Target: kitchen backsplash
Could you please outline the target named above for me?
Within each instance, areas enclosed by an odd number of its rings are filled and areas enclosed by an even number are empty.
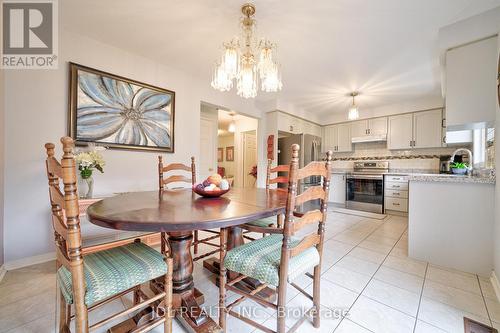
[[[388,160],[391,169],[414,169],[439,170],[439,158],[444,155],[450,156],[457,147],[445,148],[437,148],[406,150],[399,150],[393,151],[387,149],[386,142],[371,142],[369,143],[359,143],[353,144],[353,152],[341,153],[333,153],[333,168],[352,168],[352,162],[366,160]]]

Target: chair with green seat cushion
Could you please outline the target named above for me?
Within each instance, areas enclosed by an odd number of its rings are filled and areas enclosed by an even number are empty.
[[[290,312],[286,307],[288,283],[313,301],[313,307],[302,311],[302,317],[294,324],[290,324],[290,332],[294,332],[308,317],[312,317],[314,328],[318,329],[320,325],[321,258],[323,251],[324,236],[331,171],[332,151],[328,152],[324,162],[314,161],[299,170],[299,146],[295,144],[292,147],[292,156],[289,172],[289,182],[284,217],[277,220],[283,225],[276,228],[264,228],[248,226],[248,230],[267,233],[271,235],[227,250],[228,228],[222,228],[220,240],[221,247],[219,262],[219,324],[225,331],[227,314],[233,316],[260,329],[264,327],[243,314],[231,310],[235,304],[248,298],[277,311],[277,329],[272,332],[285,333],[287,329],[287,317]],[[313,285],[311,295],[292,281],[312,269]],[[321,185],[312,186],[297,194],[298,184],[310,176],[321,176]],[[255,289],[243,290],[235,285],[241,281],[246,281],[246,277],[263,283]],[[261,293],[267,285],[276,287],[277,300],[276,304],[263,297],[266,293]],[[234,292],[242,296],[237,302],[226,305],[226,290]],[[314,209],[305,204],[312,201],[319,201],[321,207]],[[309,226],[317,225],[313,232]],[[275,194],[273,190],[269,190],[268,194]],[[227,270],[235,274],[228,275]]]
[[[247,224],[260,227],[268,227],[272,226],[276,224],[276,217],[267,217],[269,218],[265,218],[249,222]]]
[[[120,323],[121,327],[136,326],[135,321],[129,316],[131,312],[141,312],[162,301],[165,310],[141,321],[134,331],[145,332],[162,325],[165,333],[172,333],[173,305],[173,258],[164,255],[142,243],[125,239],[120,241],[122,245],[114,244],[106,250],[96,247],[86,254],[83,248],[80,221],[80,209],[78,196],[76,160],[74,154],[74,140],[67,136],[61,139],[64,154],[61,160],[55,159],[55,145],[51,143],[45,144],[47,157],[45,161],[56,253],[57,277],[56,327],[54,332],[63,333],[88,333],[125,316],[125,322]],[[117,299],[133,292],[133,303],[120,311],[113,311],[105,318],[89,320],[89,315],[103,303]],[[154,287],[145,292],[151,284],[155,278]]]
[[[142,243],[132,243],[126,245],[94,253],[84,256],[84,271],[86,287],[85,298],[85,304],[89,306],[102,300],[163,275],[167,274],[167,266],[161,254],[157,251]],[[73,302],[71,273],[63,266],[57,271],[57,277],[63,296],[68,304],[72,304]]]
[[[279,271],[283,236],[274,234],[248,243],[228,251],[225,257],[224,264],[228,270],[240,273],[277,287],[279,284]],[[288,281],[291,282],[296,278],[310,269],[319,264],[320,256],[315,246],[311,247],[289,260]],[[292,247],[298,244],[301,239],[292,237],[291,244]]]
[[[288,181],[289,165],[277,165],[276,167],[272,167],[272,161],[269,158],[267,168],[266,185],[266,189],[270,189],[272,184],[276,184],[284,186],[279,189],[285,191],[288,185]],[[254,221],[249,222],[243,225],[242,227],[249,230],[251,232],[252,227],[259,227],[263,228],[279,226],[279,221],[277,217],[273,217],[269,218],[265,218]],[[271,177],[273,174],[277,175],[273,178]],[[284,173],[288,174],[285,176],[282,174]],[[252,238],[246,237],[250,239]],[[278,174],[281,173],[281,175]]]

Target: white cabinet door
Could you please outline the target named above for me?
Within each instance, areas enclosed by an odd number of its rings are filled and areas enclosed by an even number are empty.
[[[360,120],[362,121],[358,121],[352,122],[350,123],[351,127],[351,136],[352,138],[361,137],[368,135],[368,121],[366,120]]]
[[[369,134],[372,135],[387,135],[387,121],[388,123],[387,117],[383,117],[379,118],[376,118],[368,120],[368,126]]]
[[[441,147],[443,143],[442,118],[442,110],[432,110],[430,111],[420,112],[414,113],[413,123],[414,133],[414,148],[430,148]]]
[[[312,124],[312,134],[316,136],[321,137],[322,135],[322,127],[318,125],[314,124]]]
[[[294,133],[294,125],[297,125],[293,123],[293,117],[287,114],[286,114],[279,112],[278,115],[278,130],[281,131],[289,133]]]
[[[346,123],[342,124],[336,125],[338,129],[337,130],[337,136],[338,134],[337,143],[337,152],[348,152],[352,151],[351,129],[350,123]]]
[[[495,116],[497,101],[497,85],[496,80],[498,64],[497,36],[482,40],[449,50],[446,54],[446,66],[445,70],[446,80],[446,121],[448,127],[459,129],[463,125],[478,122],[482,122],[495,121]]]
[[[393,116],[388,117],[388,149],[411,149],[411,142],[413,139],[413,114],[404,114]]]
[[[329,150],[333,151],[332,152],[336,150],[337,142],[337,126],[327,126],[324,128],[324,132],[322,150],[325,152]]]
[[[329,202],[330,202],[338,204],[345,204],[346,196],[346,179],[345,174],[332,174],[330,187],[329,198]]]

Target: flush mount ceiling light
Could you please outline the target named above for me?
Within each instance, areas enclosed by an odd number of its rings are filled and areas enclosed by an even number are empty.
[[[253,98],[257,96],[258,86],[259,79],[261,86],[261,90],[267,92],[276,92],[282,89],[282,85],[280,67],[276,60],[276,44],[266,39],[262,39],[258,42],[254,35],[256,22],[253,16],[255,13],[255,6],[252,4],[244,4],[241,9],[244,16],[241,19],[241,37],[235,37],[231,41],[223,43],[223,53],[221,59],[215,65],[211,85],[215,89],[222,91],[228,91],[233,88],[233,79],[236,83],[237,94],[244,98]]]
[[[355,103],[355,97],[359,95],[359,93],[357,92],[353,92],[349,95],[352,97],[352,104],[348,112],[348,119],[351,120],[355,120],[359,118],[359,113],[358,108]]]

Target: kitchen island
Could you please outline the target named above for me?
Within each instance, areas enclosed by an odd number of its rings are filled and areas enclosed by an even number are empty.
[[[433,264],[486,276],[491,274],[493,262],[494,196],[495,186],[495,175],[485,177],[430,174],[409,174],[409,256],[416,259],[427,261]]]

